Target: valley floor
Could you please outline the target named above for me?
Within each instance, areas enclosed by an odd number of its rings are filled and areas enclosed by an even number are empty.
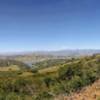
[[[100,100],[100,80],[97,81],[91,85],[86,87],[79,92],[80,93],[74,93],[70,95],[72,96],[61,96],[61,95],[56,98],[55,100]]]

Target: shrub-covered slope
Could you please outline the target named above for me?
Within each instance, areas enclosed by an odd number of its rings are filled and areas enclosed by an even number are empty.
[[[38,69],[37,71],[33,70],[28,70],[27,73],[30,73],[31,71],[31,76],[27,75],[21,75],[21,73],[17,73],[14,78],[13,74],[15,73],[12,73],[12,77],[10,72],[10,76],[4,77],[2,76],[0,79],[0,99],[3,100],[54,100],[55,97],[59,95],[69,95],[75,92],[80,90],[84,87],[90,85],[100,78],[100,56],[98,55],[94,55],[90,57],[85,57],[77,59],[73,59],[69,62],[66,62],[62,64],[59,64],[57,63],[54,68],[51,65],[51,69],[45,68],[43,73],[39,73],[44,69]],[[57,67],[58,68],[54,71],[47,71],[53,69]]]

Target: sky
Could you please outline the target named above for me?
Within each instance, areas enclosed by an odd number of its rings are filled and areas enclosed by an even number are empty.
[[[0,0],[0,52],[29,51],[53,50],[70,49],[100,49],[100,0]]]

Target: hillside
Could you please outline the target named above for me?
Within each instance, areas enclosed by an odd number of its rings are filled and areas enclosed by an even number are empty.
[[[29,66],[26,64],[22,62],[14,60],[6,59],[0,59],[0,71],[17,71],[22,70],[29,69]]]
[[[1,66],[1,70],[4,70],[0,72],[0,99],[3,100],[45,100],[54,100],[56,97],[57,99],[58,100],[63,100],[63,94],[65,95],[64,97],[69,99],[71,96],[70,95],[74,96],[74,95],[76,96],[75,92],[78,95],[82,95],[77,93],[82,93],[84,96],[84,88],[87,87],[85,90],[87,91],[88,86],[89,86],[95,82],[100,79],[100,57],[99,53],[98,55],[87,56],[78,58],[66,59],[60,59],[46,60],[36,64],[41,67],[39,67],[36,69],[31,68],[27,70],[23,71],[24,69],[22,68],[26,68],[26,64],[23,63],[15,60],[1,60],[0,64]],[[15,68],[16,67],[11,65],[18,65],[20,69],[13,72],[12,70],[7,70],[6,68],[6,72],[4,71],[5,67],[8,68],[11,66],[13,68]],[[89,89],[91,91],[92,91],[90,87]],[[59,96],[60,94],[60,98]]]
[[[82,89],[82,90],[72,94],[70,96],[66,96],[62,95],[64,96],[60,95],[56,98],[54,99],[57,100],[100,100],[100,80],[97,80],[97,81],[90,85]]]
[[[15,54],[17,53],[6,55],[2,55],[4,54],[0,55],[0,59],[8,59],[20,61],[28,63],[34,63],[46,60],[55,59],[64,59],[67,57],[63,56],[59,56],[48,54],[40,53],[42,54],[36,53],[34,53],[30,52],[32,53],[27,53],[23,54],[25,53],[21,53]]]

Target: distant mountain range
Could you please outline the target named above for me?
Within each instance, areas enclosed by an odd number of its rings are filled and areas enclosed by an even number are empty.
[[[68,56],[72,57],[79,56],[91,55],[100,53],[100,50],[88,49],[79,49],[75,50],[67,50],[53,51],[44,51],[34,52],[35,54],[40,55],[47,55],[60,56],[64,56],[68,57]]]
[[[100,50],[98,49],[79,49],[71,50],[73,49],[69,49],[67,50],[53,51],[42,51],[28,52],[16,52],[8,53],[10,52],[6,53],[0,53],[1,56],[22,56],[20,55],[24,56],[27,55],[25,56],[30,55],[46,55],[59,56],[75,56],[86,55],[90,55],[100,53]]]
[[[72,56],[70,57],[75,56],[80,56],[89,55],[96,54],[100,53],[100,50],[98,49],[94,50],[96,49],[75,49],[77,50],[67,49],[69,50],[65,50],[53,51],[42,51],[28,52],[19,52],[5,53],[1,53],[0,56],[3,57],[9,56],[7,57],[14,56],[33,56],[31,55],[36,56],[42,55],[43,56],[49,56],[47,55],[51,56],[49,55],[54,56],[67,56],[65,57]]]
[[[53,51],[41,51],[31,52],[27,52],[13,53],[15,52],[11,53],[0,54],[0,59],[8,59],[20,61],[30,64],[30,63],[34,63],[46,60],[53,59],[63,59],[75,57],[86,56],[87,54],[87,56],[95,54],[99,54],[100,52],[100,50],[96,50],[88,49],[89,50],[83,49],[85,50],[81,49],[83,50],[78,49],[76,50],[67,50]]]

